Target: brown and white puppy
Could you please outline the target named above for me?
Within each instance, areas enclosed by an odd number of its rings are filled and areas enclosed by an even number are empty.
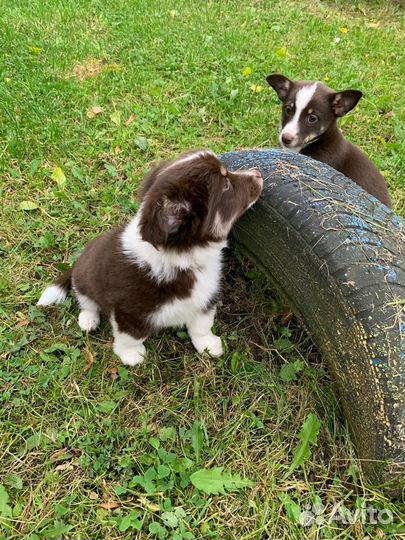
[[[356,146],[346,140],[337,125],[337,119],[345,115],[354,108],[362,96],[361,92],[357,90],[348,90],[336,92],[322,83],[311,81],[293,81],[280,74],[272,74],[267,77],[268,84],[276,91],[279,98],[283,102],[281,127],[279,140],[283,148],[307,155],[319,161],[326,163],[350,178],[367,191],[389,207],[392,205],[385,179],[367,156]]]
[[[216,300],[219,292],[221,272],[221,254],[233,223],[259,198],[263,185],[262,175],[257,170],[229,172],[214,154],[208,150],[187,154],[172,162],[162,163],[145,178],[140,191],[141,205],[136,217],[128,224],[90,242],[72,269],[59,277],[41,296],[38,305],[48,305],[63,302],[71,287],[80,306],[79,327],[87,333],[98,326],[101,312],[108,314],[113,328],[114,342],[113,348],[124,364],[135,365],[142,362],[146,351],[142,341],[154,331],[167,327],[186,326],[195,347],[200,353],[206,350],[215,357],[223,354],[221,339],[211,333],[214,320]]]

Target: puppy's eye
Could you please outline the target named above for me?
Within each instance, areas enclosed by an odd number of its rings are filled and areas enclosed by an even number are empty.
[[[292,114],[292,106],[288,105],[286,105],[285,110],[286,115],[289,116]]]
[[[226,180],[224,186],[223,191],[226,191],[232,188],[232,185],[229,179],[230,178],[226,178]]]
[[[309,114],[307,117],[307,122],[309,125],[313,125],[318,122],[319,118],[314,114]]]

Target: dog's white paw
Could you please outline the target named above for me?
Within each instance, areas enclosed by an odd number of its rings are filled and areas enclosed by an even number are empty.
[[[223,353],[223,348],[222,343],[220,337],[216,336],[212,334],[207,334],[209,335],[198,337],[193,337],[192,342],[194,346],[199,353],[208,352],[211,356],[216,357],[220,357]]]
[[[116,353],[120,358],[123,364],[130,366],[134,366],[143,362],[146,352],[145,346],[141,344],[136,346],[130,347],[117,351],[115,350]]]
[[[86,332],[89,332],[96,329],[100,322],[100,318],[98,312],[91,310],[82,310],[79,315],[78,323],[81,329]]]

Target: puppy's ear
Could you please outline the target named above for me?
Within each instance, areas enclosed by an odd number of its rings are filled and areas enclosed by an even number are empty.
[[[159,162],[159,164],[149,171],[142,181],[142,182],[138,191],[138,196],[139,200],[143,200],[145,196],[157,178],[160,172],[167,166],[169,162],[165,161]]]
[[[355,90],[346,90],[344,91],[335,93],[331,96],[332,108],[333,113],[337,117],[342,117],[355,107],[363,95],[361,91]]]
[[[141,235],[143,240],[150,243],[155,247],[165,245],[171,237],[176,234],[179,230],[189,219],[191,211],[191,203],[185,200],[171,200],[165,195],[162,200],[156,203],[153,208],[149,209],[145,206],[141,223]]]
[[[281,101],[285,101],[294,83],[286,77],[280,74],[270,74],[266,79],[268,83],[276,92],[278,96]]]
[[[188,220],[191,209],[191,203],[185,200],[170,200],[166,195],[163,199],[162,207],[159,215],[162,228],[166,232],[168,237],[178,232],[179,228]]]

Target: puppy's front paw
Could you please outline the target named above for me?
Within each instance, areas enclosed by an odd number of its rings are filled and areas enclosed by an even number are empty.
[[[208,352],[211,356],[215,357],[219,357],[223,354],[223,350],[222,343],[220,337],[216,336],[212,334],[205,335],[207,336],[196,337],[192,338],[192,342],[194,346],[199,353]]]
[[[134,366],[143,362],[146,351],[145,347],[142,345],[130,347],[123,349],[118,352],[116,351],[121,360],[124,365]]]
[[[96,329],[100,321],[100,318],[98,312],[90,310],[82,310],[79,315],[78,319],[78,323],[81,329],[86,332],[89,332]]]

